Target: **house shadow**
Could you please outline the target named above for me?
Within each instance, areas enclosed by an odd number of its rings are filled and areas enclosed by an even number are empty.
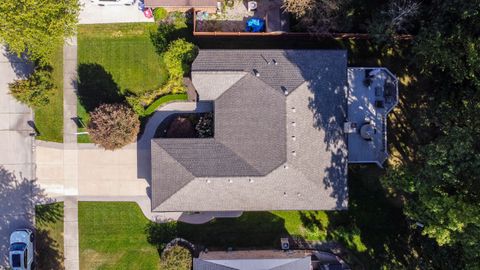
[[[121,90],[113,78],[112,74],[105,70],[103,66],[95,63],[88,63],[78,65],[78,98],[81,105],[89,112],[93,111],[97,107],[102,104],[106,103],[110,104],[124,102],[124,98],[121,94]]]
[[[34,230],[34,226],[33,222],[35,214],[35,205],[50,203],[54,201],[47,197],[42,189],[37,185],[35,180],[31,180],[23,177],[21,173],[16,173],[8,170],[3,166],[0,165],[0,251],[0,268],[8,265],[8,259],[9,237],[11,233],[17,229],[26,228]],[[44,208],[40,216],[35,217],[41,220],[44,218],[48,220],[54,219],[58,216],[51,209]]]
[[[195,250],[201,251],[207,248],[212,251],[216,250],[218,251],[256,249],[280,249],[280,238],[285,237],[289,238],[291,237],[285,228],[285,223],[284,219],[269,212],[246,212],[238,218],[217,218],[205,224],[190,224],[181,222],[159,223],[151,223],[146,227],[147,238],[151,244],[160,247],[177,237],[185,239],[195,245]]]

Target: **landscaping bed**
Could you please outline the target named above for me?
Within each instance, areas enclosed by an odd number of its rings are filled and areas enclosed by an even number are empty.
[[[126,103],[138,116],[142,120],[150,116],[160,106],[168,102],[187,99],[183,78],[184,74],[188,73],[190,63],[196,54],[196,49],[194,45],[184,40],[186,26],[186,18],[183,14],[171,13],[160,23],[137,23],[119,24],[85,25],[79,26],[78,43],[78,95],[77,120],[79,132],[86,132],[90,117],[90,113],[101,104]],[[78,142],[90,143],[90,135],[81,133],[78,137]]]

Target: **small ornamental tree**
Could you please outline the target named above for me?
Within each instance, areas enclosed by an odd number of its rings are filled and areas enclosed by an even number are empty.
[[[25,104],[31,107],[35,108],[47,105],[50,101],[50,97],[55,89],[55,87],[50,70],[41,69],[37,69],[34,73],[27,78],[23,79],[16,80],[12,83],[9,84],[10,94],[16,99],[20,102]]]
[[[123,104],[102,104],[93,111],[90,115],[90,121],[88,125],[88,131],[92,141],[108,150],[114,150],[122,147],[130,143],[134,142],[139,132],[140,124],[138,117],[131,108]]]

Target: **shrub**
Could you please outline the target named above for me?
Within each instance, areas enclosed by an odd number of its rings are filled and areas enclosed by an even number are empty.
[[[192,266],[192,256],[189,250],[183,247],[179,246],[174,246],[173,248],[165,252],[165,253],[162,257],[161,264],[160,262],[161,267],[160,268],[164,270],[190,270]]]
[[[164,61],[167,68],[171,76],[179,76],[183,77],[184,74],[189,72],[191,63],[197,55],[198,51],[197,47],[193,43],[188,42],[184,39],[177,39],[169,45],[167,50],[164,55]]]
[[[177,222],[168,222],[166,223],[149,223],[145,230],[147,234],[147,241],[151,244],[156,246],[159,250],[163,250],[168,242],[172,241],[176,237],[178,232],[177,229]]]
[[[151,32],[150,34],[150,38],[152,42],[155,47],[157,53],[160,54],[164,53],[167,49],[170,42],[171,41],[174,30],[175,30],[173,25],[169,23],[159,23],[158,27],[156,32]]]
[[[31,107],[40,107],[49,104],[51,95],[55,92],[55,87],[52,76],[51,71],[47,69],[36,69],[33,74],[26,79],[22,79],[16,80],[12,83],[9,84],[10,94],[16,99],[20,102],[25,104]]]
[[[132,142],[134,142],[139,132],[140,122],[137,115],[127,105],[116,103],[118,104],[103,104],[96,108],[90,115],[90,121],[87,128],[92,141],[108,150],[114,150],[122,147]]]
[[[168,14],[168,13],[164,8],[158,7],[160,8],[155,8],[153,12],[154,20],[157,21],[163,20],[167,18]]]

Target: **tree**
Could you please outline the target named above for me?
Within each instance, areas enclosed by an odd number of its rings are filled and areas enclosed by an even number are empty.
[[[439,85],[465,84],[474,86],[480,89],[480,37],[478,29],[480,29],[480,0],[467,1],[459,0],[433,0],[422,16],[423,19],[421,28],[418,35],[415,40],[414,49],[414,59],[424,74],[430,76],[437,78],[443,78]],[[465,90],[465,85],[459,87],[459,91]]]
[[[446,114],[455,114],[450,118],[446,115],[442,115],[445,119],[440,128],[442,134],[430,143],[421,147],[417,162],[409,166],[397,167],[390,170],[382,180],[386,188],[393,188],[404,195],[405,206],[404,213],[413,221],[422,223],[424,227],[422,233],[434,239],[441,246],[454,246],[460,249],[468,269],[477,269],[480,265],[480,144],[478,140],[480,136],[480,104],[477,98],[456,108],[457,113],[448,110]]]
[[[114,150],[122,147],[130,143],[134,142],[139,132],[140,124],[138,117],[131,108],[123,104],[117,104],[103,104],[96,108],[90,115],[90,120],[87,128],[92,141],[108,150]]]
[[[0,2],[0,42],[7,44],[9,50],[19,55],[26,52],[30,59],[45,64],[49,64],[49,60],[53,54],[57,44],[63,44],[64,38],[74,35],[80,9],[79,4],[77,0],[65,0],[61,1],[47,0],[42,1],[34,0],[5,0]]]
[[[183,75],[189,72],[191,62],[194,60],[198,52],[198,48],[192,43],[188,42],[184,39],[178,39],[170,43],[167,50],[164,55],[164,61],[167,68],[171,76],[176,77],[183,77]]]
[[[157,53],[161,55],[162,54],[166,51],[171,41],[173,33],[175,30],[175,28],[173,24],[168,23],[164,22],[166,23],[160,23],[158,26],[157,31],[153,32],[150,33],[150,38],[155,48]]]
[[[420,4],[414,0],[403,0],[399,1],[395,0],[391,0],[386,10],[381,10],[374,18],[368,29],[369,33],[374,37],[376,41],[380,43],[389,42],[395,42],[394,37],[398,34],[408,34],[413,22],[419,13],[420,9]]]
[[[337,26],[337,16],[340,9],[346,0],[285,0],[283,6],[286,11],[292,13],[299,22],[300,26],[301,26],[309,31],[317,33],[328,33]]]
[[[52,77],[51,71],[46,69],[36,69],[32,75],[25,79],[16,80],[12,83],[9,84],[10,93],[14,98],[23,103],[29,106],[34,108],[43,106],[47,105],[50,101],[51,96],[55,90],[55,86]]]
[[[160,265],[161,265],[161,269],[166,270],[190,270],[192,266],[192,256],[189,250],[183,247],[179,246],[175,246],[164,253],[162,257]]]

